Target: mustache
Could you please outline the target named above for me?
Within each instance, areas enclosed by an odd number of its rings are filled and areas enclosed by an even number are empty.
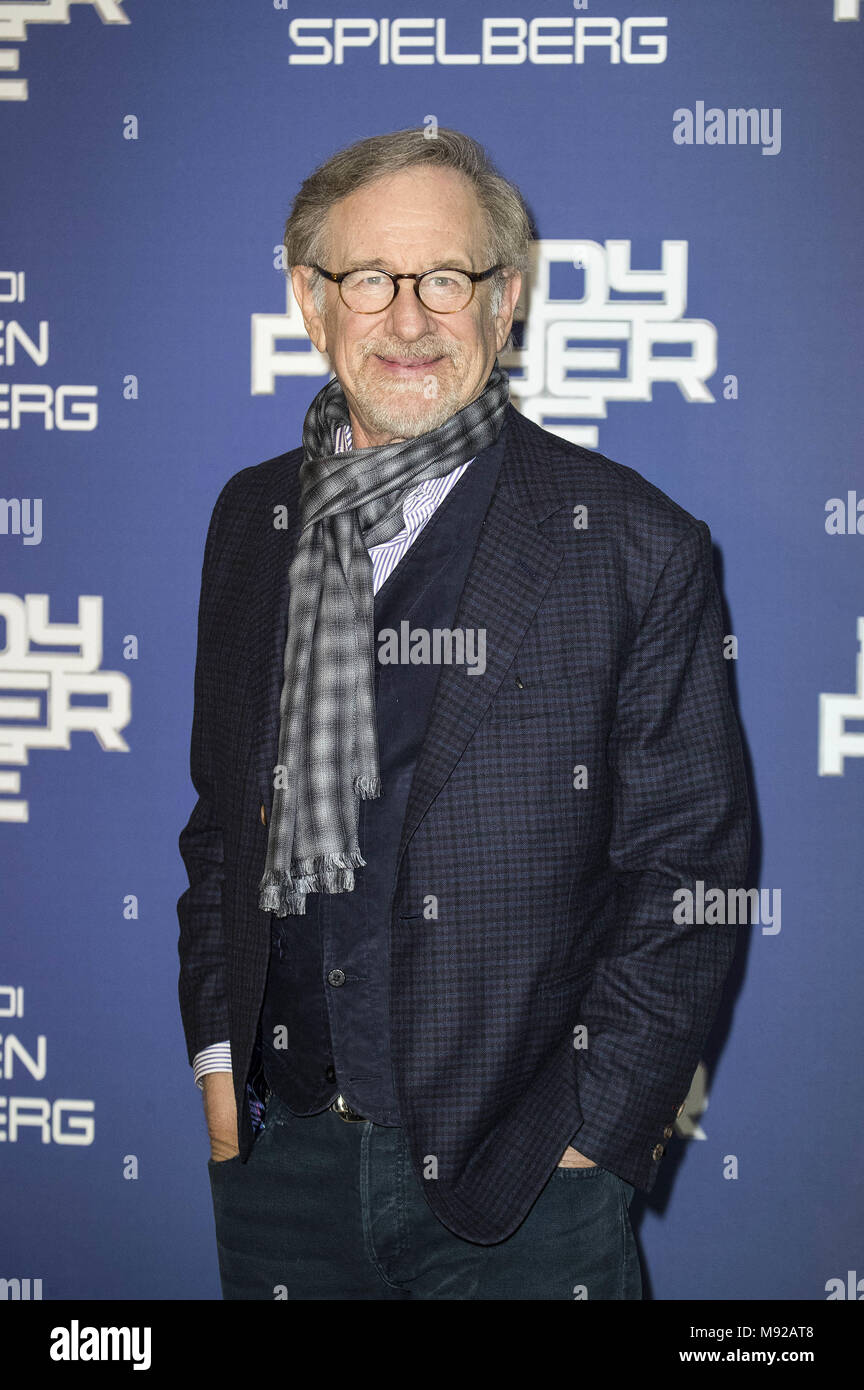
[[[450,345],[439,343],[428,343],[422,344],[390,346],[380,343],[364,344],[364,358],[374,355],[397,361],[423,361],[440,357],[454,357],[455,353]]]

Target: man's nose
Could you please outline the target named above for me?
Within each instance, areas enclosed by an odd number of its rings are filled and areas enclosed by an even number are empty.
[[[387,321],[399,336],[415,338],[435,329],[434,319],[421,302],[415,291],[415,280],[400,280],[396,282],[397,292],[387,311]]]

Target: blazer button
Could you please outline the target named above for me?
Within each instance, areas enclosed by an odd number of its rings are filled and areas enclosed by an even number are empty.
[[[266,810],[263,802],[260,807],[260,818],[262,825],[266,826],[267,822]]]
[[[652,1151],[652,1159],[656,1161],[662,1157],[664,1153],[664,1146],[658,1143],[654,1147]]]
[[[325,1079],[328,1083],[333,1084],[336,1082],[336,1074],[335,1069],[332,1065],[325,1068]]]
[[[676,1118],[680,1117],[684,1111],[686,1104],[686,1100],[679,1105],[676,1114]]]
[[[664,1138],[667,1140],[673,1136],[674,1130],[673,1126],[668,1126],[663,1130]]]
[[[327,978],[330,985],[335,987],[342,986],[347,978],[345,972],[340,969],[333,969],[328,974]]]

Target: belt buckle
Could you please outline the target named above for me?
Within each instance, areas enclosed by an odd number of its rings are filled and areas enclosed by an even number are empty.
[[[353,1110],[347,1103],[341,1093],[331,1105],[330,1109],[346,1122],[364,1122],[365,1118]]]

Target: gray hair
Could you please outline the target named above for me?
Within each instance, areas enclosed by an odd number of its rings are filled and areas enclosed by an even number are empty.
[[[529,266],[532,231],[530,218],[519,190],[498,172],[483,147],[471,137],[452,129],[439,127],[434,137],[428,138],[424,129],[412,128],[366,138],[335,153],[304,180],[295,198],[285,226],[284,244],[288,270],[295,266],[326,265],[329,253],[329,212],[342,199],[382,177],[423,164],[453,170],[467,178],[473,187],[485,222],[488,262],[503,267],[491,281],[491,311],[493,318],[500,309],[506,280],[517,270],[524,275]],[[310,281],[316,309],[323,311],[326,280],[314,269]],[[505,349],[512,345],[512,333]]]

